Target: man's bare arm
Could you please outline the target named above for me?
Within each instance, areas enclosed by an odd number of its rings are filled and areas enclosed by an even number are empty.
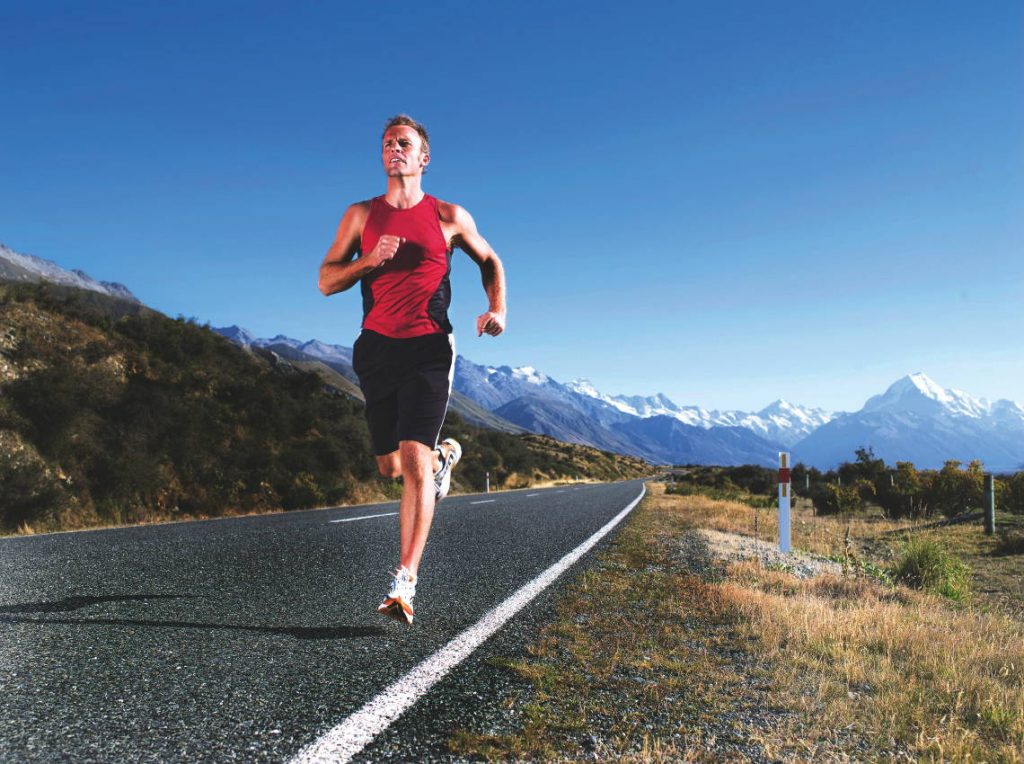
[[[335,240],[329,249],[319,269],[318,289],[326,296],[349,289],[365,275],[394,257],[398,247],[405,240],[401,237],[382,235],[374,249],[369,253],[354,259],[360,248],[361,233],[368,214],[369,205],[366,201],[352,205],[347,209],[339,225]]]
[[[495,337],[504,331],[506,323],[506,286],[504,270],[500,259],[491,246],[478,231],[471,215],[464,209],[456,205],[451,205],[453,222],[456,230],[453,243],[468,254],[480,268],[483,286],[489,300],[489,310],[477,318],[477,331],[479,336],[485,333]]]

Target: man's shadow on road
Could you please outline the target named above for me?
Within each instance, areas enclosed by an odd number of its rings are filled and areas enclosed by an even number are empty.
[[[342,625],[332,626],[261,626],[196,622],[109,618],[74,619],[70,618],[40,618],[26,617],[31,614],[67,613],[93,605],[112,602],[186,598],[194,595],[158,594],[137,594],[132,595],[74,596],[51,602],[39,602],[0,606],[0,624],[7,623],[120,626],[187,628],[227,631],[243,631],[283,635],[303,639],[346,639],[384,635],[388,633],[383,627]]]

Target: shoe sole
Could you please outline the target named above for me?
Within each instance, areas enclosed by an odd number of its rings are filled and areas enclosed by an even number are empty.
[[[406,625],[411,625],[413,622],[414,615],[411,607],[398,598],[387,598],[378,608],[378,612],[386,616]]]

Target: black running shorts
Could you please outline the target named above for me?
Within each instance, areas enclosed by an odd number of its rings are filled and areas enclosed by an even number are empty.
[[[401,339],[391,338],[364,328],[353,347],[353,367],[358,377],[366,401],[366,414],[375,455],[384,455],[396,451],[400,441],[409,440],[436,447],[447,409],[454,370],[454,347],[450,334],[433,334]]]

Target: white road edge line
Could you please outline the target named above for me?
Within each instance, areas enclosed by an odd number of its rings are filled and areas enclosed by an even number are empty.
[[[349,761],[448,673],[587,552],[633,510],[646,493],[643,485],[640,494],[612,519],[590,537],[485,615],[475,624],[461,633],[367,703],[363,707],[299,752],[290,764],[343,764]]]
[[[331,523],[335,523],[350,522],[359,520],[398,515],[398,512],[389,512],[391,513],[376,514],[372,515],[338,519],[329,521]]]
[[[471,504],[476,504],[491,503],[498,501],[495,499],[490,499],[486,500],[481,500],[468,502]]]

